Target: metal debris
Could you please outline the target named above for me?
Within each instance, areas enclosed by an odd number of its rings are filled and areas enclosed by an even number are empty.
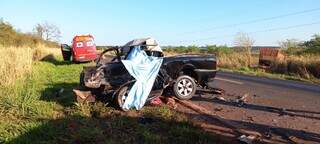
[[[239,141],[244,143],[247,144],[252,144],[252,143],[256,138],[257,137],[252,135],[246,136],[247,135],[242,135],[239,137],[238,138]]]
[[[75,89],[73,89],[74,94],[76,95],[76,99],[78,103],[82,103],[89,102],[89,103],[91,102],[95,102],[96,100],[95,94],[94,96],[91,92],[92,91],[83,91]]]
[[[238,96],[238,98],[234,101],[239,104],[237,105],[239,106],[243,106],[247,101],[247,99],[249,95],[249,93],[247,93],[242,96]]]
[[[222,111],[224,109],[220,107],[213,109],[216,111]]]
[[[249,121],[254,122],[254,118],[251,116],[249,116],[247,117]]]
[[[226,100],[225,98],[221,96],[217,96],[216,98],[215,96],[215,99],[223,101],[227,101]]]

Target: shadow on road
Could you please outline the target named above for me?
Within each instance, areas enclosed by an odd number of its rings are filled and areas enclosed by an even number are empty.
[[[258,105],[246,103],[242,104],[240,104],[237,102],[231,101],[227,101],[216,99],[211,99],[200,97],[196,97],[192,100],[199,101],[204,101],[213,102],[218,104],[230,106],[247,109],[263,111],[267,112],[276,113],[280,115],[280,116],[283,115],[295,116],[300,117],[313,119],[320,120],[320,117],[313,116],[316,115],[314,114],[320,115],[320,112],[316,112],[312,111],[303,110],[287,109],[274,107],[268,106]]]
[[[225,119],[221,119],[224,121],[235,124],[235,125],[240,126],[237,128],[258,132],[263,135],[262,139],[259,140],[263,142],[264,143],[294,143],[303,140],[303,142],[314,143],[320,143],[320,134],[309,132],[304,131],[300,130],[296,130],[288,128],[275,127],[273,126],[260,124],[256,123],[248,122],[233,120]],[[203,128],[204,129],[215,132],[218,130],[214,128],[220,123],[212,116],[210,115],[199,114],[195,114],[183,112],[184,114],[188,115],[193,118],[200,117],[207,123],[210,124]],[[276,137],[276,136],[280,137],[280,139]]]

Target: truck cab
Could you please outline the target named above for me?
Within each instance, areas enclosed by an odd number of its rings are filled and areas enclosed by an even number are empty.
[[[61,48],[64,60],[70,60],[72,57],[72,61],[75,62],[85,62],[94,60],[97,58],[97,54],[96,47],[93,36],[89,35],[78,35],[80,36],[75,36],[72,41],[72,45],[70,48],[68,45],[64,44],[61,45]]]

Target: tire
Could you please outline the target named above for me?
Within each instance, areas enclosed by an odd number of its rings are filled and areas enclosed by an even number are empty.
[[[130,89],[132,85],[128,84],[129,85],[126,85],[120,88],[121,89],[117,92],[115,100],[118,107],[120,109],[124,111],[129,111],[127,110],[122,108],[123,105],[129,93]]]
[[[196,91],[197,86],[193,78],[189,76],[185,75],[183,75],[178,77],[173,87],[173,91],[176,97],[182,100],[187,100],[192,98]]]

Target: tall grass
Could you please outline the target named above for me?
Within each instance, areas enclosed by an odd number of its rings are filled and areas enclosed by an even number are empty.
[[[42,59],[48,55],[57,53],[60,49],[48,48],[42,45],[37,45],[39,46],[33,48],[27,47],[5,47],[1,46],[0,49],[0,102],[1,100],[0,106],[0,110],[8,112],[8,108],[13,108],[22,109],[22,114],[25,110],[24,109],[30,105],[34,99],[37,92],[35,85],[39,82],[33,81],[34,77],[39,73],[38,70],[34,69],[34,62]]]
[[[4,86],[13,84],[16,80],[21,78],[32,71],[32,62],[38,60],[40,60],[49,54],[59,52],[59,50],[57,49],[52,48],[48,48],[42,45],[38,45],[38,46],[33,48],[27,47],[8,47],[0,46],[0,86]]]
[[[320,56],[318,55],[312,55],[308,54],[308,55],[304,54],[306,55],[293,55],[289,56],[283,61],[279,61],[273,62],[269,69],[264,70],[269,73],[279,74],[291,76],[308,80],[320,79]],[[235,70],[250,70],[250,67],[247,67],[249,62],[247,56],[243,54],[239,53],[231,53],[229,54],[223,54],[218,56],[218,67],[223,68]],[[251,65],[253,66],[258,66],[259,56],[257,55],[252,55],[253,62],[252,60]]]
[[[44,58],[47,54],[57,53],[60,49],[49,48],[39,45],[33,48],[27,47],[8,47],[0,46],[0,115],[0,141],[12,137],[24,130],[28,127],[33,125],[34,123],[33,119],[46,118],[52,116],[52,107],[44,102],[39,100],[41,93],[43,78],[37,78],[42,75],[43,75],[44,71],[40,69],[36,61]],[[27,123],[32,125],[27,125]],[[30,124],[29,121],[32,121]]]
[[[22,77],[26,74],[31,72],[32,68],[33,55],[33,50],[30,48],[26,48],[4,47],[0,47],[0,58],[1,56],[0,63],[0,86],[9,85],[14,83],[17,79]]]
[[[233,52],[232,53],[228,53],[220,54],[217,56],[218,62],[218,67],[223,68],[233,69],[237,69],[241,68],[246,67],[249,65],[249,61],[248,57],[245,53]],[[259,60],[257,55],[252,55],[251,65],[257,65]]]
[[[313,55],[307,54],[309,55],[291,56],[287,57],[285,61],[275,62],[272,64],[269,70],[274,73],[284,74],[296,76],[307,79],[318,78],[320,78],[320,56],[318,55]]]
[[[259,59],[259,55],[255,54],[251,55],[251,61],[249,65],[249,60],[248,55],[242,52],[237,52],[232,49],[224,47],[214,47],[209,50],[209,46],[206,51],[199,51],[201,50],[193,51],[185,51],[186,48],[179,50],[179,46],[178,48],[165,49],[165,55],[170,56],[179,54],[184,53],[184,54],[188,53],[194,54],[192,53],[212,54],[216,54],[218,61],[217,63],[219,68],[221,68],[238,71],[245,72],[264,74],[277,74],[284,75],[280,76],[285,78],[288,76],[289,79],[303,80],[315,82],[319,83],[320,75],[320,54],[310,54],[306,53],[298,55],[299,54],[291,55],[287,56],[285,60],[283,61],[274,62],[269,69],[255,69],[258,65]]]

